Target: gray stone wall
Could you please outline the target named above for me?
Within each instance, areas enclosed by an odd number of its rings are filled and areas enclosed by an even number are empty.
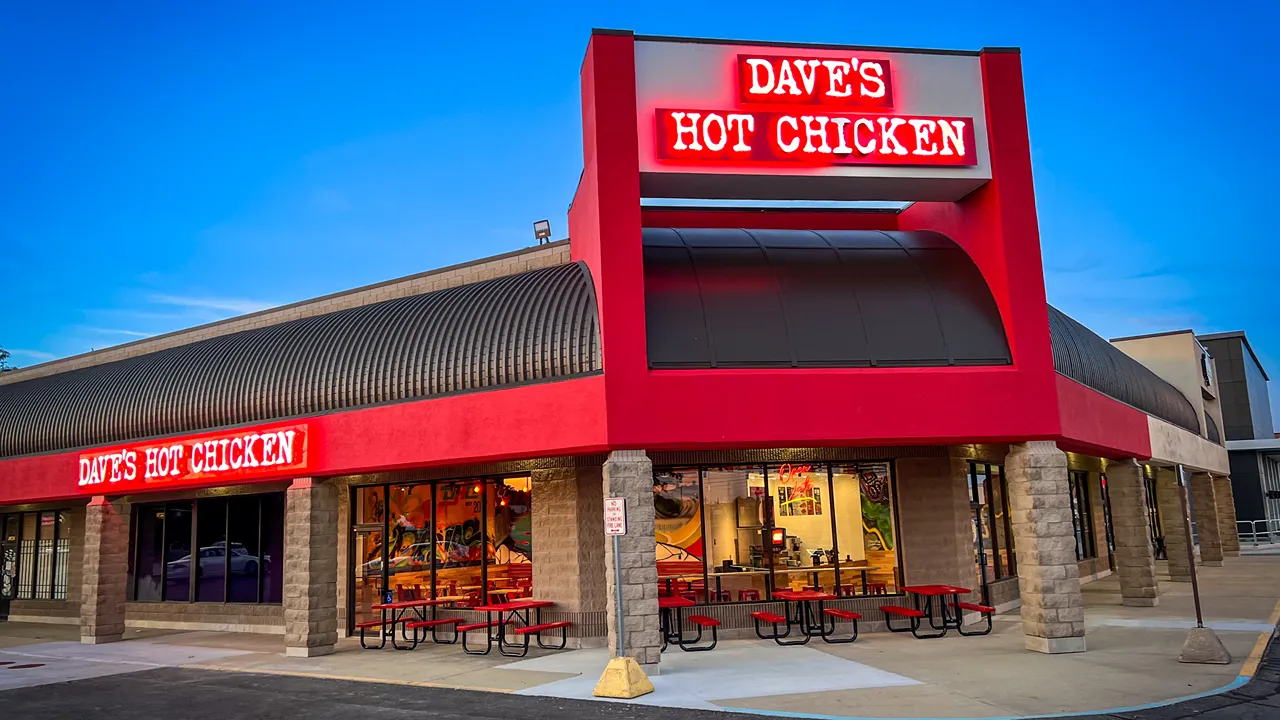
[[[600,534],[605,549],[608,596],[606,604],[610,652],[616,656],[618,649],[616,598],[620,592],[624,602],[625,654],[634,658],[642,665],[653,666],[652,673],[660,661],[661,640],[659,626],[658,591],[652,464],[644,450],[613,451],[603,466],[603,497],[626,497],[628,525],[628,534],[620,538],[620,554],[614,555],[611,539]],[[620,588],[616,579],[615,567],[622,567],[622,583]]]
[[[284,591],[283,604],[287,656],[308,657],[332,653],[337,639],[337,539],[334,530],[338,523],[338,494],[336,485],[319,480],[306,478],[293,481],[286,495]]]
[[[1012,446],[1006,459],[1005,472],[1008,483],[1011,523],[1017,549],[1021,610],[1026,647],[1031,650],[1048,653],[1085,651],[1083,598],[1081,594],[1070,501],[1066,455],[1051,441],[1033,441]]]
[[[977,584],[972,537],[972,517],[968,479],[969,463],[962,457],[899,458],[894,465],[901,539],[901,563],[907,584],[948,584],[976,589]]]
[[[572,612],[604,611],[606,603],[605,565],[603,537],[603,520],[602,467],[537,470],[531,474],[532,486],[533,589],[535,598],[555,601],[557,611]]]
[[[130,602],[125,605],[125,625],[130,628],[188,630],[247,633],[283,634],[284,630],[283,606],[270,604],[152,602]]]

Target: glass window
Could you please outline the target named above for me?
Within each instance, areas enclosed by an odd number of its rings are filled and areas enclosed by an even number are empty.
[[[200,500],[197,504],[198,521],[197,540],[198,561],[195,565],[197,575],[196,580],[196,600],[202,602],[221,602],[225,601],[226,568],[228,557],[226,538],[227,504],[226,499]]]
[[[1092,505],[1089,494],[1088,483],[1088,473],[1081,471],[1070,471],[1069,476],[1069,490],[1077,559],[1081,560],[1097,557],[1096,542],[1092,513]]]
[[[190,601],[190,587],[193,569],[192,546],[192,504],[187,502],[169,504],[166,508],[165,516],[164,535],[165,578],[163,599],[167,601]]]
[[[283,493],[264,494],[136,506],[134,517],[134,532],[131,551],[133,599],[137,601],[273,603],[281,602],[284,502]]]
[[[260,594],[260,603],[278,604],[282,602],[283,592],[285,496],[282,492],[262,496],[260,507],[261,528],[259,534],[262,551],[262,582]]]
[[[18,599],[67,600],[68,564],[70,545],[66,510],[0,514],[0,597]]]
[[[431,485],[392,485],[387,498],[389,536],[390,540],[389,585],[397,601],[430,598],[431,569],[434,540],[432,529],[432,498]]]
[[[1002,465],[971,461],[969,478],[974,550],[975,573],[984,590],[988,583],[1010,577],[1016,576],[1016,554],[1009,511],[1007,482]]]
[[[356,622],[376,619],[371,607],[382,600],[384,563],[385,514],[387,486],[358,487],[355,491],[355,523],[353,529],[354,542],[353,551],[354,564],[353,607],[352,613]]]
[[[483,605],[484,589],[484,562],[487,544],[482,529],[486,489],[484,480],[467,480],[436,485],[436,526],[434,551],[437,565],[436,587],[439,597],[458,597],[457,604],[464,606]],[[397,547],[393,543],[388,550],[393,566],[397,561]]]
[[[697,477],[701,472],[702,494],[702,515],[706,528],[701,538],[709,568],[712,587],[706,597],[713,602],[728,602],[760,600],[768,597],[769,566],[763,541],[766,491],[763,468],[759,466],[691,468],[669,473]],[[668,580],[660,585],[660,593],[674,592],[681,579],[681,568],[659,561],[660,581],[665,576]],[[665,532],[668,556],[672,547],[682,544],[674,529]],[[655,486],[655,511],[669,514],[676,509],[672,503],[660,504]],[[696,593],[702,581],[700,568],[689,580],[693,584],[686,591]],[[660,472],[658,479],[668,484],[676,480]],[[664,554],[664,547],[659,545],[659,558]],[[695,553],[689,553],[688,561],[695,560]],[[689,517],[686,528],[695,518]]]
[[[66,511],[57,511],[55,515],[56,519],[56,541],[52,598],[56,600],[63,600],[67,599],[68,581],[68,567],[70,551],[70,545],[69,530]]]
[[[801,462],[754,466],[657,468],[654,477],[655,527],[660,594],[682,595],[699,602],[745,602],[769,600],[774,589],[815,587],[839,595],[897,592],[899,578],[891,472],[888,462],[837,466]]]
[[[898,593],[899,561],[896,549],[895,509],[893,500],[892,477],[889,463],[865,463],[854,465],[832,467],[831,481],[832,514],[835,521],[841,595]]]
[[[653,488],[657,566],[660,588],[665,594],[695,596],[701,601],[706,595],[705,579],[703,517],[700,476],[698,468],[678,468],[655,473]]]
[[[802,590],[808,588],[830,592],[835,589],[835,551],[833,519],[830,509],[828,465],[788,464],[769,465],[766,470],[769,492],[774,508],[774,530],[783,530],[782,548],[774,546],[773,559],[774,587],[778,589]],[[844,521],[858,524],[857,505],[851,502]]]
[[[17,596],[19,542],[19,529],[20,515],[0,516],[0,597],[12,598]]]
[[[489,496],[488,522],[489,550],[488,580],[490,591],[489,601],[497,602],[529,596],[532,592],[532,508],[531,479],[526,476],[502,479],[494,484]]]
[[[21,515],[19,572],[18,593],[17,597],[29,599],[34,597],[33,592],[35,584],[37,555],[36,550],[36,543],[38,523],[38,513],[25,513]]]
[[[259,535],[261,516],[259,497],[255,496],[230,497],[227,501],[227,542],[230,550],[226,601],[240,603],[258,603],[263,564]],[[202,508],[201,525],[205,521]]]

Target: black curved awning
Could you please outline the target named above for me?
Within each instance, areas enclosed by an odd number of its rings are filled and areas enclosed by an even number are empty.
[[[1048,306],[1054,366],[1057,372],[1099,392],[1199,435],[1200,429],[1196,411],[1188,399],[1172,385],[1104,339],[1054,307]]]
[[[649,228],[643,231],[649,365],[654,368],[765,367],[824,367],[996,365],[1011,363],[1009,347],[996,303],[977,266],[953,240],[934,232],[826,231]]]
[[[123,360],[0,386],[0,458],[210,429],[431,396],[593,374],[602,368],[594,287],[585,264],[574,263],[383,302],[231,334]]]

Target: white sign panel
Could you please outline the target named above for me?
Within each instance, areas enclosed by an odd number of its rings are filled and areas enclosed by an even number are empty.
[[[605,497],[604,502],[604,522],[606,535],[625,535],[627,531],[626,509],[625,498],[619,497]]]

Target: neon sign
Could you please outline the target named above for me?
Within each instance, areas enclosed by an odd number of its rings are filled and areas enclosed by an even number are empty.
[[[246,480],[304,472],[311,466],[307,445],[309,426],[305,424],[279,425],[124,446],[79,455],[79,488],[82,492],[95,494],[133,492]]]
[[[721,165],[778,164],[832,166],[860,164],[895,165],[970,166],[978,164],[973,119],[966,117],[892,114],[894,96],[889,61],[872,60],[755,55],[738,55],[736,61],[738,108],[664,107],[655,109],[657,152],[659,160]]]

